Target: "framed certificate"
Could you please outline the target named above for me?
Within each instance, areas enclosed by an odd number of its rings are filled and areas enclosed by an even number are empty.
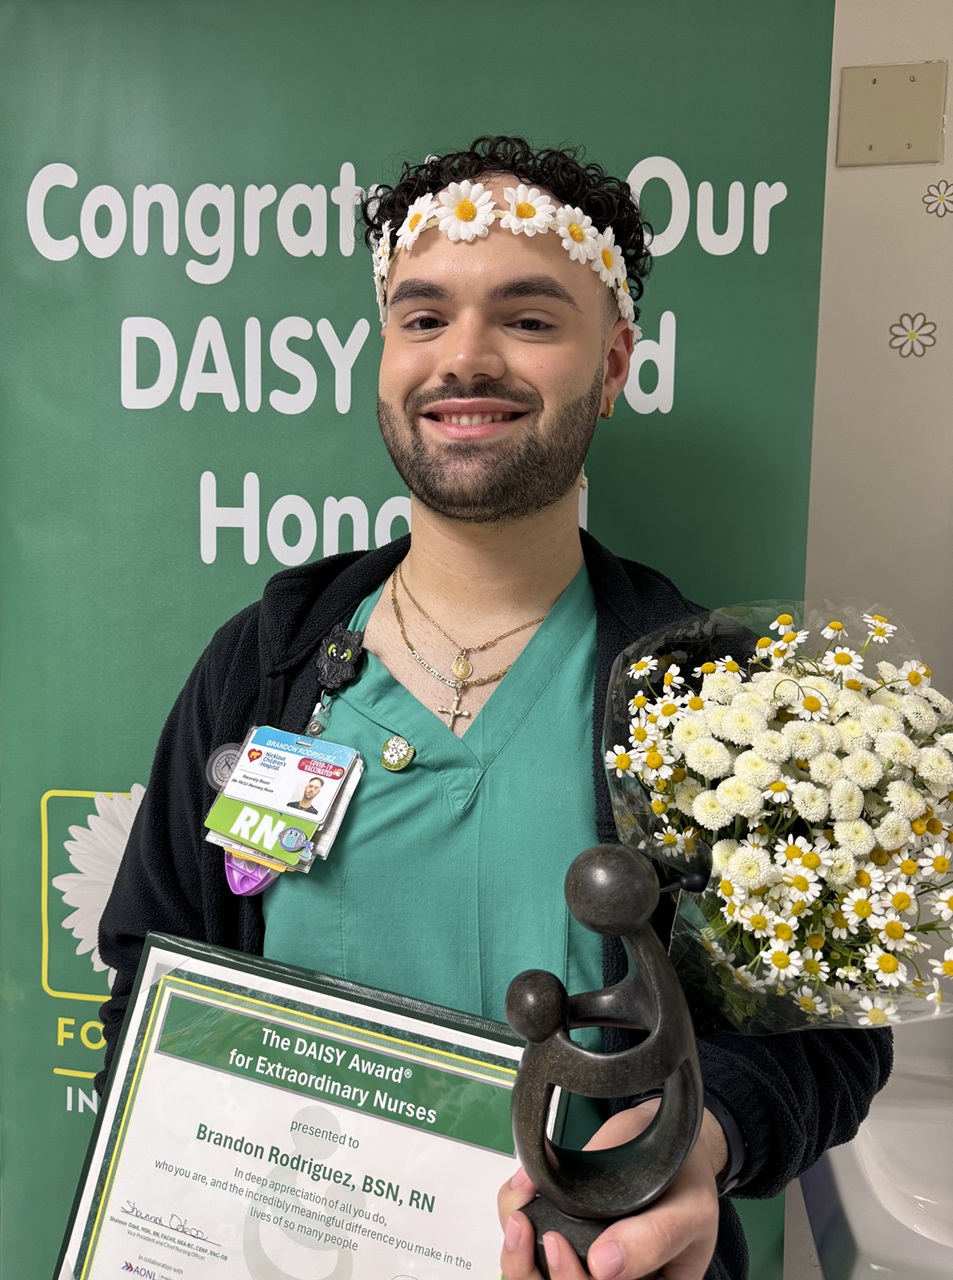
[[[57,1280],[107,1280],[124,1273],[160,1280],[401,1280],[405,1277],[498,1276],[501,1238],[495,1207],[497,1189],[516,1169],[510,1119],[510,1095],[521,1050],[505,1026],[242,954],[150,933],[57,1269]]]

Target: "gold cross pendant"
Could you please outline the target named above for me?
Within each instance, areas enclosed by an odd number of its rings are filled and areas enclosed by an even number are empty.
[[[471,712],[467,710],[460,710],[459,706],[462,693],[462,690],[456,689],[453,703],[451,708],[437,707],[438,713],[447,715],[450,729],[454,729],[455,720],[458,718],[470,718]]]

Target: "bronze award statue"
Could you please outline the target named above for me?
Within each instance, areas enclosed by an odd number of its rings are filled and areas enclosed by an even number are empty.
[[[513,1030],[528,1041],[513,1091],[512,1110],[516,1152],[540,1194],[524,1210],[536,1230],[538,1269],[548,1277],[541,1237],[551,1229],[567,1238],[584,1264],[588,1249],[611,1221],[638,1213],[658,1198],[674,1180],[695,1143],[703,1114],[703,1089],[692,1022],[684,996],[664,948],[650,922],[659,897],[658,878],[649,860],[639,853],[621,845],[601,845],[580,854],[566,874],[565,895],[571,914],[591,932],[621,937],[630,963],[627,976],[612,987],[569,996],[560,979],[546,971],[528,970],[514,978],[507,993],[506,1016]],[[594,1098],[627,1098],[662,1093],[659,1109],[646,1130],[620,1147],[582,1152],[559,1146],[547,1139],[545,1131],[554,1088],[567,1092]],[[643,1034],[634,1046],[615,1053],[592,1052],[572,1042],[569,1031],[585,1027],[613,1027]]]

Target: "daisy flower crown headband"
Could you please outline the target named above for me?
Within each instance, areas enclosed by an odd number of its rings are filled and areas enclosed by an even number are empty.
[[[600,232],[582,209],[566,205],[556,207],[549,196],[524,184],[503,189],[507,208],[501,210],[483,183],[466,180],[448,185],[442,192],[421,196],[410,205],[394,240],[390,222],[385,222],[373,253],[376,292],[382,324],[386,318],[387,280],[390,265],[398,250],[410,250],[422,232],[435,227],[453,241],[472,242],[487,235],[495,220],[505,230],[529,236],[554,232],[572,260],[589,265],[612,292],[621,317],[627,322],[637,340],[642,333],[634,321],[634,307],[627,283],[625,262],[611,225]]]

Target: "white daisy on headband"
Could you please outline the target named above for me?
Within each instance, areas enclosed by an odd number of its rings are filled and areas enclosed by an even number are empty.
[[[613,229],[609,227],[595,238],[597,251],[592,264],[604,283],[616,289],[626,277],[626,269],[621,250],[615,243]]]
[[[423,196],[417,198],[409,207],[405,218],[398,232],[396,246],[401,249],[409,249],[416,241],[419,235],[435,212],[436,201],[432,193],[428,193]]]
[[[438,196],[439,206],[436,210],[439,220],[439,230],[447,235],[451,241],[471,241],[478,237],[485,237],[494,219],[495,204],[491,192],[487,191],[482,183],[475,183],[465,180],[459,184],[451,182]]]
[[[502,215],[501,222],[502,228],[532,236],[538,233],[545,234],[555,219],[556,210],[549,197],[536,188],[521,184],[515,188],[504,188],[504,197],[509,203],[509,210]]]
[[[590,218],[579,209],[567,205],[560,208],[556,214],[556,230],[573,260],[590,263],[598,254],[597,242],[598,233]]]

